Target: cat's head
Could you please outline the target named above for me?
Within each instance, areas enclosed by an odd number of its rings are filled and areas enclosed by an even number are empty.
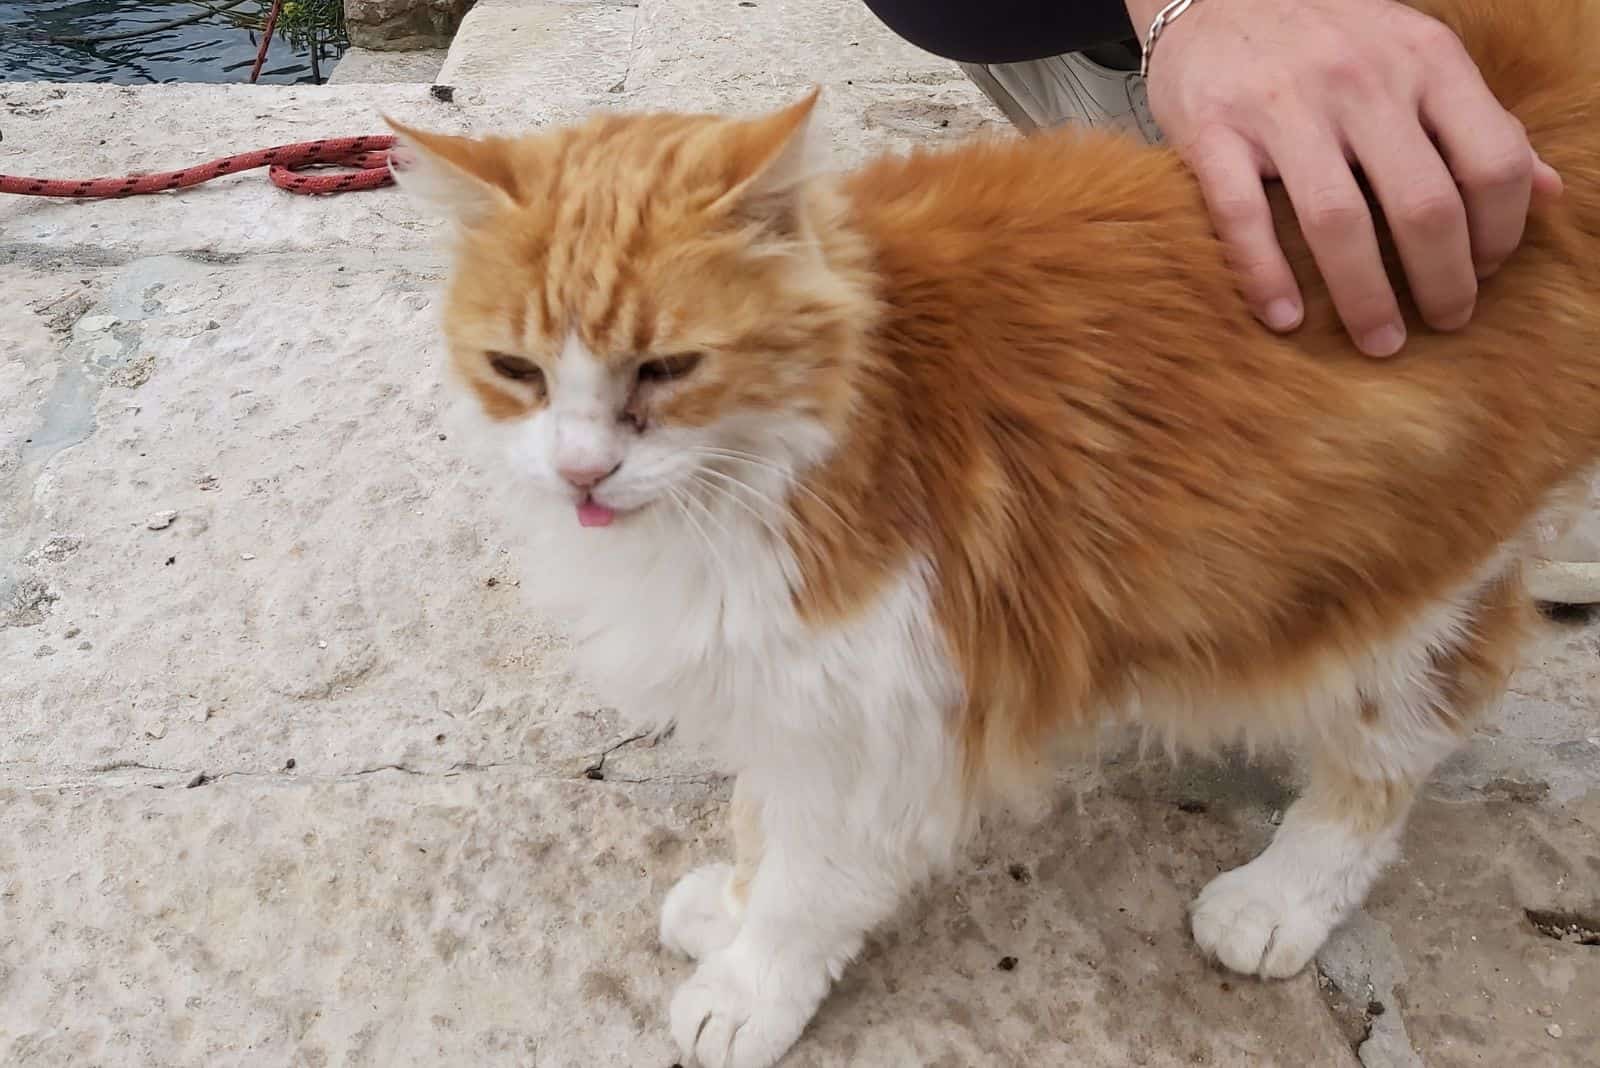
[[[584,525],[605,526],[673,497],[705,490],[709,471],[746,462],[745,476],[767,464],[790,470],[818,459],[849,410],[852,361],[873,313],[864,248],[845,223],[842,198],[818,170],[811,133],[815,93],[796,105],[752,120],[668,114],[600,116],[580,125],[515,139],[454,137],[401,128],[394,171],[400,184],[455,220],[459,234],[444,320],[454,375],[469,388],[514,467],[539,494],[575,508]]]

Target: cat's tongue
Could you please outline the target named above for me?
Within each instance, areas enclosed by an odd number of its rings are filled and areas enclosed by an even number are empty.
[[[604,527],[610,525],[616,516],[614,510],[590,499],[586,499],[577,505],[577,516],[582,527]]]

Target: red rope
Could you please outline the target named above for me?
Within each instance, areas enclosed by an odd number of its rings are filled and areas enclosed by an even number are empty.
[[[364,136],[301,142],[226,157],[176,171],[120,177],[81,179],[46,179],[0,174],[0,192],[20,195],[85,199],[125,197],[187,188],[225,175],[267,166],[270,180],[278,187],[297,194],[328,194],[379,188],[393,181],[388,168],[388,151],[396,140],[390,136]],[[308,175],[296,172],[302,167],[349,166],[358,169],[337,174]]]
[[[267,55],[277,19],[283,4],[283,0],[274,0],[266,19],[257,55],[249,76],[249,83],[256,83]]]

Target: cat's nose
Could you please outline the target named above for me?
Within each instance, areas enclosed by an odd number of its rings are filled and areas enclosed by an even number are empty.
[[[619,469],[622,464],[618,463],[609,467],[598,466],[590,464],[574,464],[558,466],[557,471],[558,475],[574,487],[581,490],[590,490]]]

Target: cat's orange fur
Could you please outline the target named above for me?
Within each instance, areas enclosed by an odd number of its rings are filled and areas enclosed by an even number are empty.
[[[1227,697],[1299,688],[1332,657],[1354,658],[1393,635],[1526,526],[1533,512],[1600,460],[1600,78],[1593,72],[1596,8],[1581,2],[1547,4],[1508,25],[1505,0],[1430,5],[1464,35],[1490,83],[1568,184],[1561,204],[1536,208],[1525,243],[1510,268],[1484,284],[1470,330],[1440,335],[1408,316],[1410,342],[1401,360],[1373,363],[1350,347],[1280,190],[1273,191],[1281,238],[1309,299],[1305,327],[1286,338],[1259,329],[1236,290],[1194,184],[1175,158],[1111,137],[1056,136],[878,161],[850,179],[846,189],[874,250],[886,308],[873,339],[878,351],[849,451],[814,483],[851,522],[841,538],[806,500],[796,506],[831,554],[808,560],[807,606],[821,617],[851,609],[885,574],[880,560],[919,550],[938,560],[942,617],[974,693],[966,718],[970,751],[1028,757],[1051,732],[1123,704],[1129,684],[1162,680]],[[1391,242],[1383,241],[1393,275],[1400,275]]]
[[[1349,346],[1283,196],[1274,194],[1282,239],[1308,298],[1305,327],[1285,338],[1260,330],[1237,292],[1193,181],[1175,157],[1114,136],[1068,132],[881,159],[845,180],[846,205],[811,206],[832,264],[868,293],[797,288],[788,264],[752,270],[743,231],[715,225],[713,195],[748,180],[792,138],[815,98],[757,125],[689,115],[606,116],[538,138],[466,140],[408,131],[420,142],[512,194],[518,209],[465,236],[447,322],[458,367],[494,418],[517,418],[540,403],[496,377],[482,357],[576,329],[597,354],[714,348],[729,355],[714,379],[674,396],[658,418],[701,422],[732,406],[779,408],[803,395],[849,442],[794,501],[796,550],[806,569],[794,596],[819,626],[857,609],[913,554],[938,562],[941,618],[973,692],[966,725],[973,755],[1033,754],[1044,736],[1115,706],[1130,681],[1157,676],[1219,691],[1291,689],[1336,649],[1357,656],[1439,597],[1600,457],[1600,86],[1588,67],[1595,15],[1579,0],[1539,6],[1562,25],[1498,18],[1490,1],[1429,5],[1465,38],[1490,83],[1567,183],[1561,203],[1536,207],[1523,248],[1483,289],[1471,329],[1441,335],[1408,318],[1411,341],[1402,359],[1372,363]]]
[[[1302,812],[1359,838],[1394,829],[1428,766],[1342,756],[1340,737],[1422,730],[1374,679],[1373,651],[1403,645],[1437,604],[1455,604],[1453,639],[1419,646],[1431,718],[1461,734],[1504,688],[1527,611],[1518,570],[1535,516],[1600,464],[1600,44],[1600,8],[1586,0],[1459,0],[1417,4],[1460,33],[1493,88],[1566,182],[1560,202],[1536,205],[1522,249],[1482,288],[1472,325],[1456,334],[1433,333],[1413,315],[1402,356],[1373,362],[1350,347],[1282,197],[1274,194],[1280,233],[1308,299],[1305,326],[1284,338],[1261,329],[1238,293],[1194,182],[1175,155],[1109,135],[1065,132],[881,159],[844,178],[781,182],[814,100],[757,121],[690,116],[609,116],[530,138],[473,140],[401,130],[419,150],[466,182],[465,227],[446,317],[454,364],[494,421],[528,419],[546,403],[542,387],[495,374],[488,353],[554,361],[569,337],[619,369],[645,354],[710,353],[681,387],[631,396],[627,415],[643,424],[703,426],[732,411],[809,414],[838,444],[787,500],[787,544],[799,566],[789,592],[803,620],[822,630],[859,618],[919,560],[930,565],[933,608],[966,694],[955,728],[972,790],[1019,777],[1062,732],[1126,714],[1181,742],[1316,731],[1326,738]],[[1299,692],[1346,692],[1342,722],[1315,721]],[[759,801],[742,806],[746,843],[761,842]],[[747,855],[733,892],[747,891],[758,856]]]

